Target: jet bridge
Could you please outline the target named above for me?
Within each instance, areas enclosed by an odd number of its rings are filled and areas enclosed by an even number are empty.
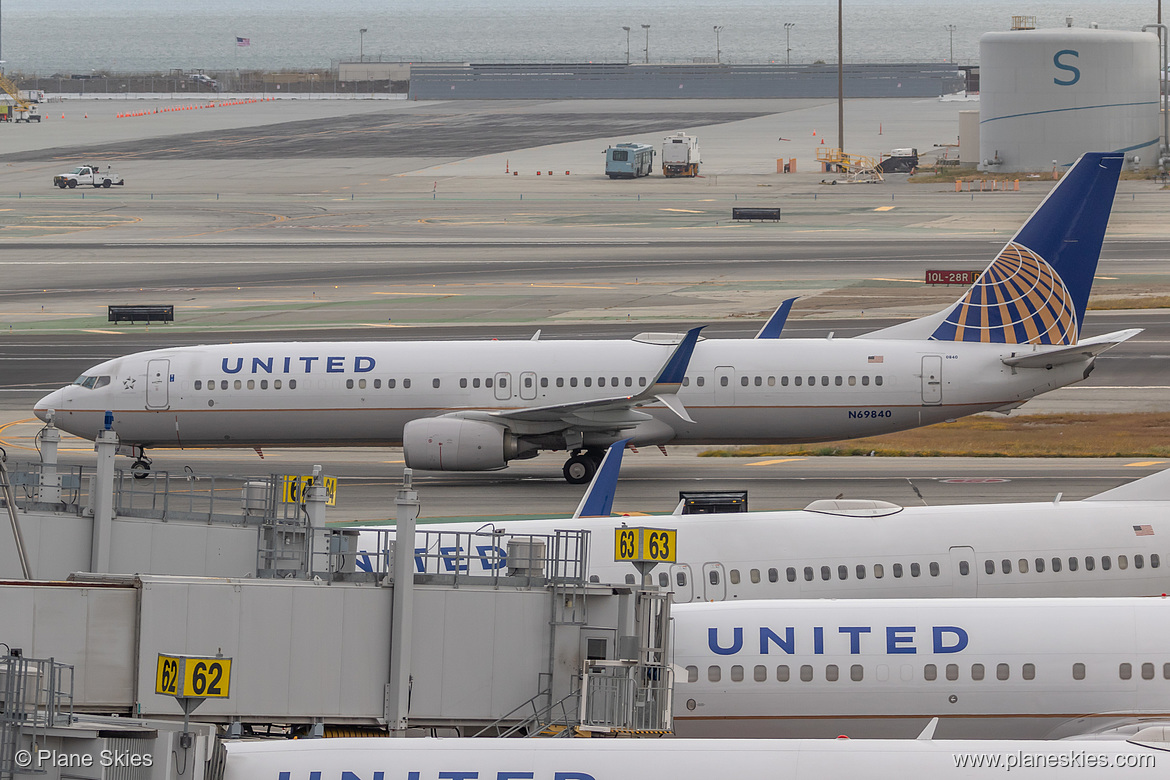
[[[145,721],[170,756],[174,741],[194,733],[203,767],[215,757],[213,737],[254,733],[318,736],[352,730],[494,735],[659,734],[671,732],[670,596],[655,589],[588,582],[589,533],[571,530],[528,536],[413,531],[414,492],[406,484],[397,498],[400,530],[325,529],[327,502],[323,469],[298,503],[284,503],[276,476],[227,483],[204,481],[194,499],[189,475],[152,474],[144,480],[112,468],[116,435],[99,438],[97,467],[58,469],[51,435],[42,439],[42,463],[0,463],[2,513],[27,554],[23,568],[11,544],[0,545],[0,641],[31,659],[44,659],[70,683],[72,719]],[[194,713],[189,731],[175,697],[158,693],[160,657],[230,658],[230,696],[206,699]],[[81,738],[53,734],[65,726],[48,713],[38,731],[24,724],[0,737],[0,755],[51,739]]]

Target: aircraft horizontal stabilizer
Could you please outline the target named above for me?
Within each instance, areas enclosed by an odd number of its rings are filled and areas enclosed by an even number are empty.
[[[1125,341],[1142,332],[1142,329],[1129,329],[1082,340],[1077,345],[1046,349],[1038,346],[1032,351],[1022,354],[1014,353],[1008,357],[1002,358],[1002,362],[1009,366],[1020,368],[1044,368],[1087,360]]]
[[[1170,468],[1092,496],[1084,499],[1084,501],[1166,501],[1170,496]]]

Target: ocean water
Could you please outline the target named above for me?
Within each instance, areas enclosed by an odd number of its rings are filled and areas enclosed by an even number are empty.
[[[716,57],[715,25],[723,28],[718,37],[719,57],[725,62],[750,63],[836,61],[837,2],[825,0],[782,3],[747,0],[397,0],[335,0],[331,3],[287,0],[0,0],[0,57],[7,72],[42,76],[100,71],[115,72],[327,68],[340,59],[366,58],[410,61],[533,62],[626,62],[628,25],[631,61],[682,62]],[[1132,30],[1156,21],[1157,0],[1118,0],[1087,2],[934,0],[930,1],[844,0],[844,59],[857,62],[944,61],[953,57],[957,63],[978,63],[978,38],[985,32],[1010,29],[1012,14],[1035,15],[1040,27],[1063,26],[1070,15],[1078,27],[1097,22],[1102,28]],[[250,39],[250,46],[236,46],[236,36]],[[786,44],[785,23],[795,24]]]

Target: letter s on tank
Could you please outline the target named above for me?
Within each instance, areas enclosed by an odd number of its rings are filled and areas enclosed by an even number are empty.
[[[1059,69],[1067,71],[1071,73],[1071,78],[1064,80],[1057,78],[1053,78],[1054,84],[1064,86],[1070,86],[1077,83],[1081,77],[1081,73],[1079,69],[1073,65],[1061,62],[1061,57],[1070,56],[1074,58],[1079,57],[1079,52],[1073,50],[1065,49],[1056,53],[1053,58],[1054,65]]]

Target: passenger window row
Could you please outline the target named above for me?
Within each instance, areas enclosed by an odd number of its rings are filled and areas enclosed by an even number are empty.
[[[877,563],[868,568],[865,564],[856,564],[851,570],[848,565],[840,564],[835,567],[827,565],[817,567],[805,565],[799,573],[796,567],[786,567],[784,576],[789,583],[796,582],[799,574],[807,583],[818,579],[822,581],[839,580],[848,580],[851,576],[858,580],[864,580],[870,573],[876,580],[886,576],[886,565]],[[912,562],[906,567],[901,562],[890,565],[890,572],[894,578],[901,578],[908,573],[910,577],[917,578],[923,575],[923,565],[918,562]],[[926,570],[932,578],[941,575],[941,566],[936,560],[926,564]],[[728,573],[729,584],[738,585],[743,580],[739,569],[732,569]],[[768,568],[767,573],[768,582],[773,583],[779,582],[779,568]],[[759,583],[761,579],[761,570],[752,568],[748,571],[751,583]],[[711,584],[715,585],[719,584],[717,570],[711,570]],[[970,571],[968,567],[960,566],[960,573],[965,575]]]
[[[1031,570],[1037,573],[1044,573],[1048,567],[1053,572],[1061,572],[1065,565],[1065,559],[1054,557],[1048,560],[1038,557],[1033,560],[1022,558],[1014,562],[1014,569],[1020,574],[1027,574]],[[1099,566],[1102,571],[1110,571],[1115,563],[1110,555],[1102,555],[1099,560],[1094,556],[1084,556],[1083,564],[1085,571],[1095,571]],[[1122,554],[1116,557],[1116,565],[1119,570],[1126,570],[1131,566],[1131,560],[1129,556]],[[1003,574],[1011,574],[1013,570],[1013,560],[1004,558],[999,562],[998,569]],[[1067,557],[1067,570],[1074,573],[1081,568],[1081,560],[1076,556]],[[1146,557],[1142,554],[1133,554],[1132,559],[1133,569],[1143,569],[1146,565]],[[987,575],[994,575],[997,570],[996,560],[985,559],[984,570]],[[1148,559],[1150,568],[1160,568],[1160,555],[1152,552]]]
[[[781,376],[777,382],[777,376],[748,375],[744,374],[739,376],[739,382],[742,387],[759,386],[775,387],[778,382],[781,387],[788,387],[791,381],[792,386],[799,387],[805,386],[814,387],[818,385],[818,377],[813,375]],[[819,385],[823,387],[834,386],[871,386],[871,377],[867,375],[859,376],[852,375],[848,376],[837,375],[832,377],[822,374],[819,378]],[[727,387],[730,383],[730,377],[725,375],[718,377],[720,386]],[[873,386],[883,386],[884,380],[882,375],[872,377]],[[695,380],[696,387],[705,387],[705,376],[697,376]],[[692,378],[684,376],[683,387],[690,386]]]
[[[806,582],[856,579],[863,580],[870,576],[879,580],[886,576],[886,564],[876,563],[871,566],[856,564],[852,568],[846,564],[796,567],[785,567],[784,574],[787,582],[794,583],[801,578]],[[998,568],[1005,574],[1012,574],[1013,568],[1020,573],[1036,572],[1042,573],[1049,569],[1053,572],[1062,572],[1065,560],[1054,556],[1050,562],[1043,558],[1023,559],[1014,562],[1010,559],[1002,559]],[[899,562],[888,566],[893,578],[901,578],[908,574],[912,579],[923,576],[923,564],[913,561],[907,566]],[[1142,554],[1135,554],[1131,557],[1121,553],[1116,559],[1116,567],[1121,570],[1146,568],[1147,558]],[[1102,555],[1099,560],[1093,556],[1085,556],[1084,569],[1093,572],[1098,566],[1105,571],[1113,569],[1114,561],[1110,555]],[[728,578],[730,585],[740,585],[744,577],[739,569],[729,569]],[[939,577],[941,573],[940,562],[929,561],[925,570],[931,577]],[[956,569],[959,576],[970,576],[971,568],[968,560],[959,560]],[[753,568],[747,571],[750,582],[755,585],[762,581],[763,571]],[[780,569],[773,567],[766,571],[768,583],[779,583]],[[711,585],[720,585],[719,569],[710,569],[707,574]],[[1080,559],[1075,556],[1067,558],[1068,571],[1079,571]],[[1149,568],[1160,568],[1160,554],[1152,553],[1148,556]],[[997,565],[994,560],[986,559],[984,568],[987,575],[996,574]],[[660,587],[669,587],[669,577],[664,573],[659,573]],[[686,586],[684,575],[680,572],[678,586]]]
[[[969,679],[973,681],[984,681],[993,672],[982,663],[972,663],[969,668]],[[994,665],[994,680],[1005,681],[1012,679],[1012,667],[1007,662]],[[824,666],[823,677],[827,682],[836,682],[842,679],[842,669],[834,663]],[[959,664],[951,663],[943,666],[942,670],[945,681],[958,681],[962,672]],[[788,665],[782,663],[774,668],[774,678],[776,682],[789,682],[792,678],[792,671]],[[751,679],[756,682],[769,682],[769,666],[755,665],[751,671]],[[939,679],[939,665],[928,663],[922,666],[922,679],[931,682]],[[796,668],[799,681],[810,682],[816,677],[813,665],[804,664]],[[1024,663],[1018,669],[1019,678],[1026,681],[1034,681],[1036,674],[1036,664]],[[732,665],[728,670],[727,679],[732,682],[741,682],[745,680],[745,668],[741,665]],[[1144,680],[1153,680],[1156,676],[1156,664],[1152,662],[1140,663],[1140,677]],[[855,682],[863,681],[865,674],[864,665],[854,664],[848,667],[848,679]],[[709,665],[706,676],[708,682],[720,682],[723,677],[723,668],[718,665]],[[1118,673],[1121,680],[1131,680],[1134,673],[1133,664],[1125,661],[1119,665]],[[1080,661],[1072,665],[1071,675],[1074,680],[1086,680],[1086,665]],[[697,683],[699,678],[699,667],[689,664],[686,669],[688,683]],[[1170,663],[1162,663],[1161,679],[1170,680]]]
[[[271,388],[269,379],[228,380],[219,380],[218,389],[225,391],[231,389],[239,390],[243,389],[252,390],[267,390]],[[275,379],[270,381],[273,390],[281,390],[284,386],[284,382],[280,379]],[[213,379],[206,382],[206,390],[211,391],[217,389],[217,381]],[[193,389],[197,391],[204,389],[204,384],[202,380],[194,380]],[[287,389],[297,389],[297,379],[287,379]]]

